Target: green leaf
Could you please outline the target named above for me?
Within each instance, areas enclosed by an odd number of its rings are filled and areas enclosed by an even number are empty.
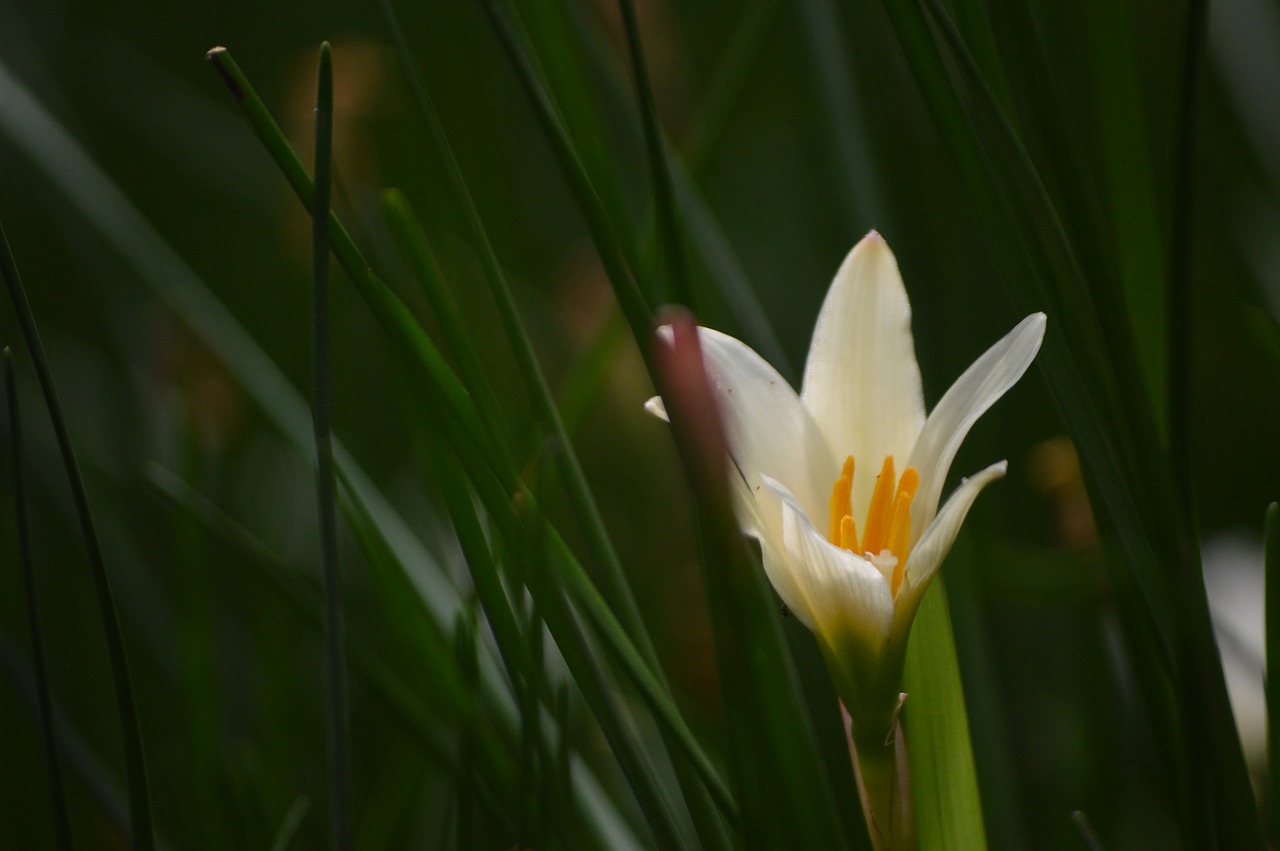
[[[909,640],[903,686],[908,698],[903,711],[907,740],[919,851],[985,851],[986,837],[963,688],[942,579],[937,577],[920,604]]]

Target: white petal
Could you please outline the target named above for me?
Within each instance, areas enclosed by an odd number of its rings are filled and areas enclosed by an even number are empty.
[[[911,310],[895,259],[885,241],[874,230],[854,247],[838,271],[819,314],[807,360],[801,396],[838,459],[853,454],[862,473],[854,476],[853,499],[854,517],[862,518],[868,506],[877,473],[886,454],[893,454],[900,470],[925,421],[921,380],[911,330]]]
[[[647,400],[644,405],[644,410],[654,416],[664,421],[669,422],[669,417],[666,411],[664,403],[660,396],[654,396]]]
[[[811,417],[790,385],[752,349],[734,338],[708,328],[699,328],[699,337],[709,378],[716,391],[719,408],[724,420],[731,455],[749,488],[759,486],[762,474],[784,482],[806,512],[822,517],[827,515],[831,486],[839,474],[839,469]],[[670,340],[670,327],[658,328],[659,334]],[[657,414],[652,402],[645,407]]]
[[[974,476],[964,479],[911,551],[908,560],[903,583],[898,595],[898,606],[914,612],[914,606],[950,550],[962,524],[978,494],[990,483],[1004,476],[1007,469],[1007,461],[1001,461],[986,468]]]
[[[862,558],[832,544],[818,531],[795,499],[773,479],[765,478],[765,488],[756,496],[762,512],[780,511],[782,524],[781,564],[775,565],[769,577],[788,606],[809,626],[830,642],[845,641],[852,635],[872,658],[878,655],[886,640],[893,621],[894,601],[888,584],[876,568]],[[775,573],[782,576],[781,584],[775,577]]]
[[[911,453],[908,465],[916,468],[920,475],[920,485],[912,505],[912,536],[917,539],[933,520],[949,468],[964,438],[975,421],[1023,375],[1038,352],[1045,332],[1046,318],[1042,312],[1027,317],[985,353],[954,383],[931,413]]]

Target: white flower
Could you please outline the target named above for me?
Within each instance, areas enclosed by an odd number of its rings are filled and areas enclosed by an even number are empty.
[[[759,541],[766,573],[788,609],[815,633],[855,726],[870,734],[892,728],[909,628],[924,591],[952,545],[977,493],[1007,470],[1003,460],[962,481],[939,512],[938,505],[951,461],[972,424],[1022,376],[1040,348],[1047,319],[1041,312],[1027,317],[963,373],[927,418],[911,329],[910,307],[893,254],[874,230],[855,246],[839,269],[818,317],[799,395],[754,351],[736,339],[710,329],[698,329],[705,362],[725,424],[732,462],[738,519],[744,531]],[[665,419],[662,401],[654,397],[645,408]],[[669,326],[658,331],[670,340]]]

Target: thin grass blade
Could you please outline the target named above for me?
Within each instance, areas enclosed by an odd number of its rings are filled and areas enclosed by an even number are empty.
[[[80,524],[103,626],[121,732],[128,782],[131,832],[135,848],[146,851],[154,848],[154,827],[141,730],[118,612],[82,475],[53,379],[52,373],[26,293],[2,225],[0,225],[0,265],[39,383],[55,433]],[[6,75],[0,65],[0,89]]]
[[[54,722],[52,697],[46,659],[40,613],[35,588],[34,557],[25,488],[25,452],[18,397],[11,350],[6,345],[2,353],[4,378],[7,396],[15,518],[18,534],[19,554],[30,635],[35,687],[37,693],[51,808],[55,847],[61,851],[69,851],[73,846],[66,790],[63,778],[58,732]]]
[[[1267,703],[1268,734],[1267,738],[1269,774],[1273,789],[1280,789],[1280,762],[1280,503],[1272,502],[1266,511],[1264,523],[1265,657],[1266,670],[1265,683]],[[1270,814],[1273,826],[1280,823],[1280,802],[1272,797]]]
[[[353,830],[350,721],[341,580],[338,551],[334,464],[330,421],[332,407],[329,312],[329,273],[330,255],[329,224],[333,131],[333,76],[330,44],[324,41],[319,50],[315,134],[315,189],[312,200],[313,348],[313,374],[314,390],[312,413],[317,462],[317,482],[325,619],[324,639],[326,740],[332,841],[337,851],[350,851],[354,846]]]

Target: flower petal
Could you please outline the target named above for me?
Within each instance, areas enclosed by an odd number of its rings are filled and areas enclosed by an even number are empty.
[[[828,643],[837,646],[847,645],[851,640],[871,659],[877,658],[888,637],[893,618],[894,601],[888,584],[878,570],[864,559],[832,544],[818,531],[793,496],[775,480],[765,476],[763,489],[755,495],[762,514],[780,513],[782,533],[781,564],[774,565],[769,579],[791,609]],[[781,582],[774,578],[781,573]]]
[[[920,476],[920,485],[912,506],[912,537],[916,539],[933,521],[947,474],[955,455],[973,423],[1023,375],[1038,352],[1045,332],[1046,314],[1038,313],[1027,317],[985,353],[954,383],[931,413],[910,454],[908,465],[916,468]]]
[[[953,544],[961,526],[978,494],[990,483],[1004,476],[1007,470],[1007,461],[1000,461],[986,468],[977,474],[963,480],[912,550],[908,561],[902,586],[898,594],[898,608],[913,614],[914,608],[929,582],[937,572]]]
[[[698,328],[706,368],[726,427],[730,454],[749,489],[757,487],[763,474],[784,482],[806,512],[825,517],[830,484],[839,472],[823,437],[791,386],[758,354],[740,341],[712,329]],[[645,409],[665,419],[665,409],[651,399]],[[665,325],[657,332],[669,341],[671,330]]]
[[[914,444],[925,420],[921,380],[913,343],[910,306],[894,256],[882,237],[873,231],[854,247],[839,269],[818,316],[805,370],[801,399],[820,427],[830,448],[840,459],[851,453],[865,470],[877,470],[885,455],[893,454],[900,465]],[[876,476],[865,474],[854,476],[852,504],[855,518],[865,516]]]

